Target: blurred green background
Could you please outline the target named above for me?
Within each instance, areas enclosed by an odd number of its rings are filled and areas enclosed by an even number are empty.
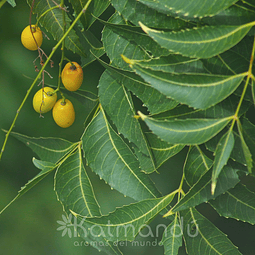
[[[63,211],[61,205],[57,200],[53,187],[54,183],[54,173],[52,173],[8,208],[0,217],[0,254],[12,255],[17,254],[21,255],[26,254],[59,254],[63,255],[74,254],[103,254],[91,247],[77,246],[77,241],[81,244],[82,240],[76,237],[61,236],[62,232],[56,229],[61,226],[56,222],[62,220]],[[18,0],[15,9],[6,3],[0,10],[0,129],[9,129],[18,108],[37,73],[34,71],[33,60],[37,57],[37,53],[25,49],[20,42],[20,35],[22,31],[29,23],[29,8],[25,0]],[[22,143],[10,137],[7,144],[0,166],[0,210],[6,206],[17,194],[20,189],[39,172],[32,163],[32,158],[37,156]],[[82,126],[86,116],[84,116],[82,106],[79,102],[72,99],[76,112],[76,120],[73,126],[67,129],[62,129],[55,124],[50,113],[45,114],[43,119],[32,108],[32,96],[39,88],[35,87],[21,111],[13,131],[35,137],[60,137],[74,142],[78,141],[83,131]],[[231,219],[227,220],[218,216],[208,204],[199,207],[200,212],[209,217],[223,232],[227,233],[233,242],[240,247],[240,251],[246,255],[254,255],[255,248],[254,244],[255,228],[246,223],[242,223]],[[164,195],[178,187],[185,155],[185,151],[170,160],[159,170],[160,174],[153,174],[152,178]],[[88,169],[103,214],[113,211],[117,207],[134,201],[126,197],[113,190]],[[94,62],[84,69],[84,79],[83,88],[95,92],[98,81],[103,69],[98,63]],[[163,254],[163,247],[158,246],[152,247],[136,247],[134,251],[129,247],[121,248],[125,254]],[[58,64],[60,57],[60,51],[52,58],[55,63],[54,68],[46,68],[54,78],[46,77],[46,83],[57,86]],[[56,43],[48,33],[50,40],[44,39],[43,48],[48,55]],[[159,223],[167,224],[169,222],[158,217],[152,224],[152,230]],[[101,25],[96,23],[92,27],[99,39]],[[79,57],[69,52],[68,57],[79,62]],[[0,145],[2,146],[5,134],[0,130]],[[179,254],[186,254],[183,248]],[[35,16],[31,19],[35,23]],[[150,238],[152,242],[156,238]]]

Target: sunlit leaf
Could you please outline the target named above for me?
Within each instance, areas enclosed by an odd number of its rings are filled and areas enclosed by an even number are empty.
[[[197,58],[207,58],[212,57],[225,51],[229,49],[238,43],[249,31],[254,24],[255,23],[250,23],[239,26],[207,26],[203,27],[184,30],[177,32],[167,32],[151,29],[140,23],[140,25],[145,32],[153,39],[163,47],[167,49],[172,52],[180,54],[185,56]]]
[[[207,254],[214,255],[241,255],[236,246],[228,239],[226,235],[219,230],[216,226],[203,216],[194,208],[190,208],[190,209],[180,213],[183,218],[183,228],[184,228],[183,232],[187,251],[189,255],[203,255]]]
[[[211,200],[210,203],[217,211],[221,216],[233,218],[239,220],[250,223],[251,224],[255,224],[255,194],[249,190],[243,185],[238,183],[235,187],[227,191],[223,194],[219,196],[214,200]]]
[[[91,169],[107,182],[112,187],[122,193],[139,201],[148,198],[160,197],[160,194],[148,176],[140,171],[138,160],[130,149],[118,134],[113,130],[108,121],[103,110],[101,110],[85,130],[82,138],[83,148],[87,162]]]
[[[198,144],[204,143],[214,136],[224,128],[228,123],[231,119],[231,117],[224,118],[220,119],[180,119],[160,120],[154,119],[143,114],[140,111],[139,114],[143,121],[147,124],[151,131],[165,141],[174,144],[183,144],[187,145]]]

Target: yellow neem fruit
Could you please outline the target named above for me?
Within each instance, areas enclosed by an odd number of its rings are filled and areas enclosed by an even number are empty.
[[[69,63],[67,63],[63,69],[61,74],[62,82],[66,89],[70,91],[75,91],[79,89],[83,81],[83,71],[81,67],[78,63],[74,62],[73,61],[71,65],[70,61]]]
[[[51,110],[55,104],[57,99],[57,95],[56,93],[52,94],[54,91],[55,90],[49,87],[45,87],[37,91],[33,98],[33,107],[37,113],[45,113]]]
[[[42,32],[39,27],[34,26],[36,25],[31,25],[31,28],[30,30],[30,25],[28,25],[22,32],[21,37],[21,41],[24,47],[32,51],[37,50],[37,46],[38,44],[39,48],[42,44],[43,39]],[[31,30],[32,29],[32,32],[31,34]],[[32,34],[33,33],[33,36]],[[36,42],[35,41],[36,39]],[[37,42],[37,44],[36,43]]]
[[[66,98],[64,103],[63,100],[64,99],[59,99],[54,106],[52,112],[54,121],[55,121],[57,125],[63,128],[67,128],[71,126],[73,123],[75,119],[75,112],[72,102],[67,99]]]

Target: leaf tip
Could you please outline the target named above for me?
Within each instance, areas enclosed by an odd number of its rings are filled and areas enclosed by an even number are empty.
[[[214,195],[216,187],[216,181],[213,181],[211,187],[211,194]]]
[[[137,112],[139,116],[143,121],[146,117],[146,115],[145,115],[139,111]]]

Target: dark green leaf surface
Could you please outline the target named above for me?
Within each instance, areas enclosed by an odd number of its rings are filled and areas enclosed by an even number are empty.
[[[229,164],[224,167],[219,176],[217,184],[214,195],[212,195],[211,190],[211,179],[212,171],[210,170],[205,173],[200,179],[178,203],[172,208],[172,212],[181,211],[208,201],[220,195],[225,192],[229,189],[234,187],[240,180],[239,179],[238,171],[240,170],[237,166],[233,166]]]
[[[154,119],[143,114],[139,112],[140,117],[144,120],[152,132],[158,136],[165,141],[174,144],[182,144],[186,145],[199,144],[203,143],[207,141],[214,136],[224,128],[228,123],[231,119],[230,117],[226,118],[218,119],[186,119],[164,120],[160,120]]]
[[[184,171],[185,179],[187,182],[189,186],[193,186],[211,167],[213,163],[213,161],[206,156],[201,150],[199,146],[192,146],[189,151],[185,162]]]
[[[161,12],[169,14],[176,13],[176,14],[188,17],[197,17],[201,18],[205,16],[211,16],[217,14],[218,12],[227,8],[236,2],[238,1],[236,0],[227,0],[223,1],[219,0],[216,0],[212,2],[211,0],[190,0],[188,3],[184,0],[177,1],[159,0],[139,0],[139,2],[143,3]]]
[[[160,194],[148,176],[140,171],[138,160],[130,149],[121,138],[121,137],[117,135],[108,122],[108,121],[103,110],[101,110],[86,129],[82,138],[83,148],[87,162],[91,169],[107,182],[112,187],[127,196],[139,201],[148,198],[160,197]]]
[[[178,105],[178,102],[174,101],[162,94],[157,90],[144,81],[140,76],[132,72],[124,71],[109,65],[103,61],[99,60],[102,65],[110,72],[111,76],[115,79],[121,84],[122,84],[130,91],[136,96],[141,99],[145,106],[146,106],[152,115],[157,113],[166,111],[175,107]]]
[[[189,24],[183,20],[172,17],[171,16],[160,13],[157,11],[142,4],[135,0],[111,0],[111,3],[118,12],[122,14],[125,19],[130,21],[137,26],[139,22],[141,22],[151,27],[164,28],[175,30],[179,29]]]
[[[149,52],[154,56],[158,57],[159,56],[165,56],[169,55],[169,51],[166,49],[164,49],[146,34],[144,33],[140,27],[135,27],[128,25],[123,25],[115,24],[107,22],[100,20],[105,26],[109,28],[115,33],[119,35],[129,41],[130,43],[135,44],[141,48],[142,49],[144,49]]]
[[[243,153],[245,158],[245,162],[247,166],[249,173],[252,173],[252,169],[253,165],[252,156],[250,151],[244,139],[243,134],[242,127],[240,121],[237,121],[238,130],[241,142]]]
[[[181,119],[194,118],[224,118],[232,116],[235,114],[238,103],[240,98],[232,94],[232,95],[228,97],[224,100],[217,104],[211,107],[204,110],[198,109],[194,109],[185,105],[179,105],[174,108],[171,110],[157,114],[158,115],[153,115],[153,118],[160,119],[172,119],[177,118]],[[240,116],[248,110],[250,106],[249,102],[244,101],[241,107],[239,112],[239,116]]]
[[[186,56],[196,58],[207,58],[212,57],[221,53],[229,49],[238,43],[249,31],[254,24],[250,23],[240,26],[217,26],[205,27],[189,29],[178,32],[167,32],[155,30],[149,28],[140,23],[143,30],[152,38],[163,47],[167,49],[172,52],[180,54]]]
[[[52,34],[53,38],[57,40],[58,41],[62,38],[64,29],[64,22],[63,18],[62,11],[60,8],[56,8],[49,11],[44,15],[40,18],[40,23],[46,30]],[[65,40],[65,47],[70,50],[82,56],[86,56],[86,54],[79,40],[79,38],[76,34],[74,30],[71,30],[71,31],[67,36]],[[50,0],[35,0],[34,2],[33,13],[37,14],[39,18],[45,11],[50,9],[55,6],[57,5],[54,4],[60,2],[59,0],[55,0],[55,3],[52,1]],[[65,12],[66,30],[70,27],[70,23],[71,21],[66,13]],[[27,0],[28,4],[31,6],[33,0]]]
[[[101,215],[99,207],[89,178],[83,165],[81,152],[80,149],[72,155],[67,158],[58,168],[56,172],[55,179],[55,189],[58,199],[62,204],[66,212],[69,213],[71,210],[85,216],[99,216]]]
[[[111,61],[111,65],[117,66],[118,67],[124,70],[130,70],[130,69],[126,63],[125,63],[121,57],[122,54],[126,54],[125,55],[138,60],[143,60],[150,59],[151,57],[148,52],[144,49],[139,46],[139,45],[132,43],[126,39],[120,36],[113,31],[109,28],[105,26],[102,32],[102,41],[106,52]],[[118,24],[125,24],[125,20],[124,22],[122,15],[121,17],[118,13],[115,13],[108,21],[109,23]]]
[[[137,64],[131,60],[131,66],[134,71],[153,87],[163,94],[183,104],[186,104],[192,107],[196,108],[205,109],[218,103],[234,92],[234,91],[240,84],[246,74],[242,74],[230,76],[219,76],[207,74],[176,74],[150,70],[143,67],[138,63]]]
[[[154,58],[150,60],[142,62],[139,62],[139,65],[145,68],[148,68],[152,70],[173,73],[205,73],[206,71],[203,66],[203,65],[202,61],[196,59],[192,59],[179,55],[171,54],[167,56],[163,56],[159,58]]]
[[[243,131],[243,135],[247,145],[249,149],[251,154],[252,154],[252,159],[254,163],[255,161],[255,125],[248,120],[249,119],[244,118],[243,121],[242,125]],[[254,165],[253,167],[253,172],[254,170]]]
[[[30,148],[39,156],[41,160],[53,163],[56,163],[64,156],[74,148],[76,144],[60,138],[39,138],[29,137],[18,133],[12,132],[11,135],[13,136],[24,143]]]
[[[226,193],[221,195],[214,200],[210,201],[210,203],[216,210],[221,216],[233,218],[239,220],[250,223],[251,224],[255,224],[255,194],[249,190],[243,185],[238,183],[235,187],[227,191],[226,192]]]
[[[165,255],[178,255],[178,251],[179,249],[182,245],[182,237],[183,235],[178,218],[178,214],[175,214],[175,217],[173,221],[168,226],[165,230],[163,234],[162,240],[160,244],[162,244],[164,245]]]
[[[138,119],[134,118],[136,114],[131,95],[130,94],[123,85],[121,85],[114,79],[110,76],[108,71],[105,71],[102,75],[99,82],[99,94],[100,102],[102,106],[108,115],[117,127],[119,133],[121,133],[131,142],[138,148],[140,152],[146,155],[147,161],[146,168],[141,166],[142,170],[146,172],[146,173],[150,173],[156,170],[154,163],[153,157],[139,122]]]
[[[146,133],[146,136],[150,145],[150,148],[153,154],[155,162],[156,168],[157,169],[166,161],[181,151],[184,147],[184,145],[172,144],[170,144],[158,138],[155,134],[151,133]]]
[[[93,229],[93,236],[106,236],[107,240],[114,241],[118,240],[119,241],[125,240],[129,241],[133,241],[135,237],[141,230],[144,226],[147,223],[157,215],[165,208],[167,207],[172,200],[175,194],[170,194],[160,198],[151,199],[147,199],[142,201],[118,208],[113,212],[108,215],[99,217],[90,217],[83,219],[83,227],[88,230],[92,228],[92,226],[99,226],[94,228]],[[81,219],[83,218],[77,217]]]
[[[241,255],[236,246],[229,240],[225,234],[220,231],[217,227],[203,216],[194,208],[189,209],[180,214],[183,218],[183,226],[184,230],[183,230],[186,247],[189,255],[203,255],[207,254],[214,255]]]
[[[212,174],[212,194],[214,193],[216,186],[217,179],[224,166],[226,165],[234,146],[234,142],[235,142],[233,133],[231,127],[227,133],[223,135],[218,144],[215,152],[215,156]]]
[[[84,29],[87,30],[94,22],[96,20],[95,17],[98,17],[106,10],[110,3],[109,1],[99,0],[94,0],[89,6],[85,13],[81,16],[80,20],[83,25]],[[82,10],[88,1],[89,0],[78,0],[80,1],[74,0],[70,0],[70,2],[76,13],[77,16]]]

